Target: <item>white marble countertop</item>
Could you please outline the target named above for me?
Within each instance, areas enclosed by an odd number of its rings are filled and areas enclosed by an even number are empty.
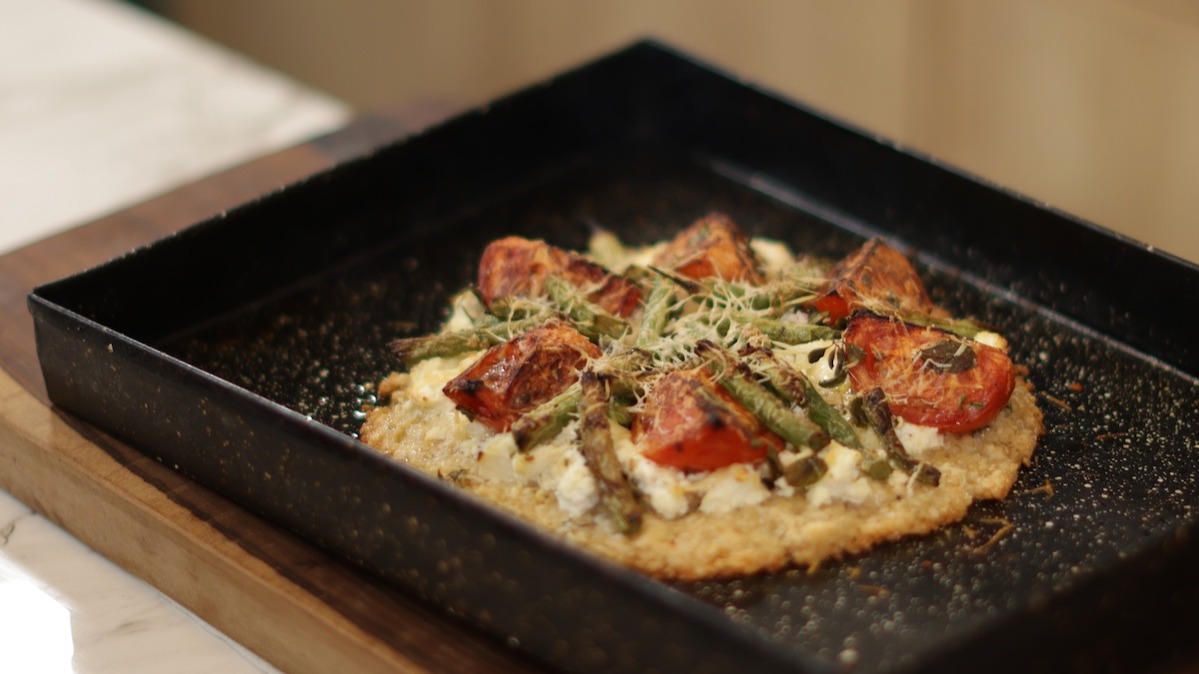
[[[109,0],[0,0],[0,253],[136,203],[177,186],[344,125],[351,113],[344,104],[301,86],[135,8]],[[0,671],[7,673],[270,672],[274,669],[145,583],[118,568],[9,495],[0,490]]]

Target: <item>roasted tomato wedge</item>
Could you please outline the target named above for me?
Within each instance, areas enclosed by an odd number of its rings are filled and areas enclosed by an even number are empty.
[[[718,278],[729,281],[743,281],[759,285],[763,279],[756,256],[750,246],[749,239],[732,220],[723,214],[713,213],[698,220],[671,240],[655,257],[654,265],[693,279]]]
[[[543,294],[546,277],[553,275],[563,278],[587,294],[588,299],[615,316],[627,317],[640,306],[642,294],[637,286],[623,277],[612,274],[595,262],[582,255],[552,246],[542,241],[512,236],[494,241],[487,246],[481,258],[478,271],[478,287],[483,300],[490,306],[494,300],[504,297],[534,297]]]
[[[566,323],[555,320],[532,329],[506,342],[488,349],[473,365],[446,384],[443,391],[460,409],[473,419],[497,430],[507,430],[521,415],[561,392],[578,378],[578,373],[588,359],[600,356],[602,351]]]
[[[882,311],[899,311],[927,314],[934,308],[920,278],[905,256],[877,239],[872,239],[839,262],[831,271],[827,286],[813,304],[818,311],[828,312],[830,323],[846,317],[858,307]]]
[[[672,371],[662,376],[647,393],[643,411],[635,417],[633,428],[634,439],[644,447],[643,455],[656,463],[691,472],[712,470],[741,462],[756,462],[764,459],[769,448],[781,449],[784,443],[775,435],[764,428],[754,415],[734,400],[702,370]]]
[[[984,427],[992,421],[1005,406],[1014,388],[1015,376],[1013,364],[1003,351],[938,329],[922,327],[864,312],[852,315],[843,334],[844,341],[860,348],[865,356],[849,370],[850,384],[855,391],[864,392],[879,388],[883,390],[893,413],[912,423],[934,427],[951,433],[965,433]]]

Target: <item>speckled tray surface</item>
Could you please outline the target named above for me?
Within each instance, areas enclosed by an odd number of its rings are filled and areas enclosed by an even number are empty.
[[[644,43],[271,195],[89,272],[40,288],[31,299],[46,384],[54,403],[133,443],[200,482],[557,667],[581,671],[984,671],[1143,668],[1186,654],[1197,627],[1195,516],[1199,454],[1199,353],[1177,319],[1199,305],[1199,269],[1021,199],[742,84],[652,43]],[[582,247],[593,224],[610,228],[632,243],[661,238],[710,210],[725,210],[747,229],[820,255],[839,256],[873,233],[889,237],[912,253],[937,303],[995,324],[1011,340],[1013,360],[1028,367],[1046,417],[1047,435],[1008,501],[976,506],[965,522],[931,536],[909,539],[815,570],[684,586],[661,584],[584,556],[443,485],[378,457],[353,439],[373,383],[394,367],[383,345],[394,336],[436,328],[448,295],[469,282],[483,245],[504,233],[537,236],[568,247]]]

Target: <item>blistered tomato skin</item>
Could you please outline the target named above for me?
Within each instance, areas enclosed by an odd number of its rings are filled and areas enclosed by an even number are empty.
[[[633,428],[634,439],[645,448],[643,455],[656,463],[689,472],[716,470],[735,463],[753,463],[765,459],[769,449],[780,450],[784,445],[777,436],[766,430],[750,412],[734,400],[701,370],[674,371],[662,377],[647,395],[643,412],[636,417]]]
[[[701,218],[677,235],[659,252],[654,261],[655,266],[671,270],[680,275],[694,279],[716,278],[728,281],[742,281],[759,285],[763,280],[759,262],[750,245],[750,239],[730,218],[722,214],[713,213]]]
[[[598,348],[563,321],[551,321],[502,344],[490,348],[470,367],[445,385],[442,392],[471,418],[498,431],[505,431],[523,414],[558,394],[578,378],[578,373],[588,360],[602,355]]]
[[[511,236],[494,241],[488,245],[481,257],[478,271],[477,286],[484,301],[489,306],[497,299],[507,297],[534,297],[544,294],[545,281],[551,275],[560,277],[587,293],[588,299],[613,315],[627,317],[638,309],[643,298],[639,288],[627,279],[609,272],[597,263],[582,255],[553,246],[541,241]]]
[[[852,315],[843,334],[843,340],[862,349],[863,357],[849,372],[851,388],[857,392],[866,392],[876,388],[882,388],[893,413],[909,422],[953,433],[967,433],[985,427],[1001,412],[1010,397],[1015,385],[1015,369],[1007,354],[1001,350],[936,329],[917,326],[873,314],[859,312]]]
[[[842,260],[831,270],[827,287],[813,303],[814,309],[828,314],[831,324],[841,320],[858,308],[870,308],[886,311],[898,311],[925,314],[930,313],[934,307],[919,276],[905,256],[877,239],[872,239]]]

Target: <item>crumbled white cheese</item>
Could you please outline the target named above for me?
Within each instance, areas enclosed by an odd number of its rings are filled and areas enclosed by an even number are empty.
[[[568,452],[577,452],[573,444],[575,424],[571,424],[554,438],[539,445],[531,451],[517,452],[512,455],[512,466],[514,474],[520,479],[540,486],[551,491],[555,490],[558,482],[569,461],[565,456]]]
[[[410,370],[410,383],[407,394],[413,401],[423,406],[431,406],[440,405],[448,401],[442,390],[446,383],[466,369],[476,360],[478,352],[449,357],[434,357],[423,360]]]
[[[989,331],[982,331],[975,335],[974,341],[1005,351],[1008,351],[1008,342],[1003,336],[997,333]]]
[[[859,469],[861,454],[834,441],[830,443],[823,455],[828,471],[823,478],[810,487],[807,492],[809,503],[816,508],[839,502],[855,505],[864,504],[873,495],[873,487],[869,478],[862,475]]]
[[[622,264],[626,264],[627,250],[624,245],[615,234],[607,230],[596,230],[590,238],[588,244],[588,254],[600,264],[613,272]]]
[[[886,483],[893,489],[897,491],[910,489],[914,472],[910,473],[903,470],[897,470],[892,471],[887,479]]]
[[[483,315],[487,311],[475,293],[464,291],[453,297],[451,301],[451,313],[446,322],[442,327],[441,332],[452,332],[471,328],[474,324],[471,318]]]
[[[427,426],[422,440],[431,443],[459,443],[466,442],[471,439],[471,435],[467,427],[470,423],[463,417],[451,417],[445,424],[434,424]]]
[[[629,479],[651,508],[661,516],[667,519],[673,519],[686,514],[690,509],[688,478],[682,471],[655,463],[642,455],[639,448],[633,443],[629,430],[613,423],[612,428],[613,444],[617,455],[622,464]]]
[[[563,467],[556,485],[555,493],[559,507],[572,517],[580,516],[595,506],[599,502],[598,485],[578,450],[572,449],[563,455]]]
[[[504,433],[491,436],[483,441],[481,449],[478,453],[475,465],[479,476],[492,481],[511,481],[516,477],[513,467],[513,457],[518,453],[513,436],[509,433]]]
[[[783,477],[779,477],[773,482],[772,487],[775,496],[782,498],[792,498],[796,493],[796,489]]]
[[[651,246],[635,247],[627,247],[611,232],[601,230],[592,235],[588,244],[588,254],[600,264],[611,272],[619,274],[623,272],[631,266],[649,266],[656,254],[666,244],[660,243]]]
[[[759,237],[751,239],[750,246],[760,261],[767,277],[775,277],[779,275],[794,263],[794,257],[787,245],[776,240]]]
[[[654,259],[665,245],[663,242],[658,244],[630,249],[626,260],[625,268],[632,266],[648,267],[652,264]]]
[[[939,447],[943,444],[943,438],[940,431],[936,427],[925,426],[904,421],[902,418],[896,418],[894,429],[898,437],[908,454],[913,458],[921,460],[926,451]]]
[[[506,444],[486,445],[478,463],[481,475],[488,462],[482,457],[490,451],[495,451],[495,472],[499,479],[503,479],[503,470],[499,465],[503,459],[507,459],[507,478],[533,484],[555,495],[559,507],[573,517],[581,515],[598,504],[598,487],[582,456],[575,445],[577,422],[572,422],[555,437],[541,444],[532,451],[524,452],[517,451],[511,433],[505,433],[495,436],[509,439]]]
[[[740,508],[759,504],[771,496],[769,489],[764,485],[756,468],[747,464],[734,464],[712,473],[703,481],[707,483],[708,488],[702,499],[699,508],[701,512],[716,514],[724,513]]]
[[[663,518],[674,519],[686,514],[690,509],[689,493],[686,475],[679,470],[659,465],[637,453],[625,463],[629,478],[651,508]]]

